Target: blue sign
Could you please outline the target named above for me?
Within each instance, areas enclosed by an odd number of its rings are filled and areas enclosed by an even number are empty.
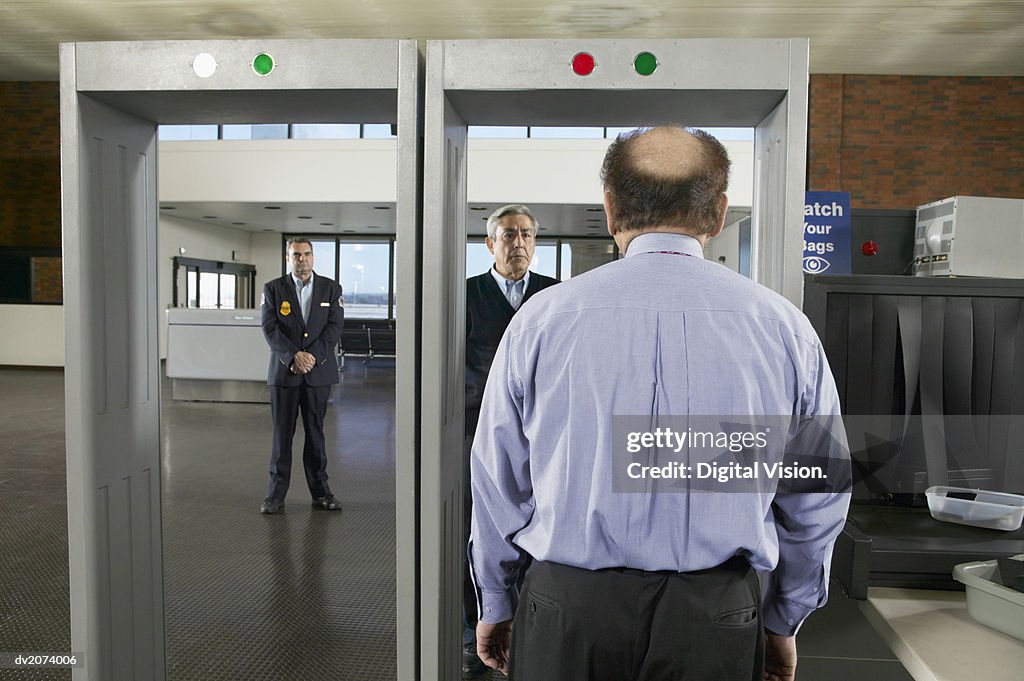
[[[806,191],[805,196],[804,223],[804,245],[803,272],[811,274],[850,274],[852,270],[851,240],[850,198],[848,192]]]

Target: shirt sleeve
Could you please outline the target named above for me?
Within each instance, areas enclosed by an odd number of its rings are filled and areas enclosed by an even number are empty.
[[[486,384],[470,463],[473,511],[469,549],[470,567],[476,590],[480,622],[497,623],[512,619],[518,603],[517,581],[519,573],[525,563],[526,555],[514,542],[515,535],[529,524],[535,508],[530,472],[529,443],[523,431],[522,418],[523,385],[513,366],[509,329],[500,342]]]
[[[791,489],[777,493],[771,505],[779,547],[778,565],[772,574],[763,604],[764,627],[777,635],[795,635],[806,618],[827,601],[829,574],[834,543],[845,522],[849,505],[851,476],[849,450],[840,414],[840,402],[832,374],[819,341],[810,362],[810,377],[802,399],[801,412],[795,435],[787,448],[800,462],[821,467],[828,477],[815,488]]]

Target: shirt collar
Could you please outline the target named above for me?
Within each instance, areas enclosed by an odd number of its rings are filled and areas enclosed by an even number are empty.
[[[290,274],[291,278],[297,289],[301,289],[305,285],[311,285],[314,280],[315,274],[311,272],[309,281],[304,284],[301,279],[300,279],[293,274]]]
[[[500,290],[504,293],[506,290],[506,282],[514,280],[507,279],[496,271],[496,269],[492,266],[490,273],[499,286]],[[528,287],[530,272],[528,269],[522,280],[523,284],[523,292],[525,293],[526,288]]]
[[[631,257],[639,254],[662,251],[676,252],[691,256],[703,258],[703,249],[699,241],[694,237],[682,234],[663,232],[646,232],[632,239],[627,246],[625,257]]]

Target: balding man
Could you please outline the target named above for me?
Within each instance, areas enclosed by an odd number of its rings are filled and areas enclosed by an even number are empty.
[[[793,679],[796,662],[795,635],[803,620],[826,600],[831,550],[848,508],[849,461],[843,434],[835,429],[840,404],[820,341],[804,316],[781,296],[702,257],[706,242],[722,230],[727,206],[728,155],[719,141],[701,131],[664,127],[622,135],[609,147],[602,171],[608,230],[625,257],[542,292],[512,320],[498,348],[484,396],[471,460],[474,510],[470,554],[481,614],[477,630],[478,652],[485,663],[524,681],[691,679],[697,681]],[[716,424],[770,416],[788,419],[763,446],[755,440],[717,455],[716,463],[740,461],[792,451],[822,462],[832,479],[798,489],[770,479],[730,488],[725,482],[647,479],[626,491],[617,487],[625,472],[615,425],[625,419],[653,427],[680,418],[696,427],[698,414],[728,416]],[[649,432],[632,460],[661,464],[665,452]],[[762,598],[757,572],[772,572]],[[519,593],[519,569],[532,557]],[[684,455],[700,454],[692,443]]]

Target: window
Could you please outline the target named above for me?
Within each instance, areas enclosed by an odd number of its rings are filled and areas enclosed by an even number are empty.
[[[394,138],[396,135],[392,125],[390,124],[364,124],[362,127],[362,136],[367,139],[386,138]]]
[[[285,124],[247,125],[222,125],[222,139],[229,140],[289,139],[289,126]]]
[[[314,253],[314,269],[318,274],[332,278],[342,286],[345,300],[347,319],[395,319],[396,281],[394,253],[395,241],[393,237],[370,239],[319,236],[310,238]],[[285,234],[282,249],[286,248],[287,240],[300,236],[296,234]]]
[[[294,124],[281,123],[277,124],[177,125],[158,125],[158,140],[163,141],[217,140],[314,139],[392,139],[396,137],[396,126],[390,123],[346,124],[321,123],[317,124]],[[519,137],[526,137],[525,133]]]
[[[560,268],[559,277],[560,281],[565,281],[571,278],[572,266],[572,251],[571,244],[566,242],[560,242],[559,246],[560,250]]]
[[[173,258],[172,273],[173,284],[172,307],[180,307],[210,309],[243,309],[255,307],[255,280],[256,270],[253,265],[230,262],[222,262],[180,257]]]
[[[314,271],[337,280],[337,240],[333,238],[328,240],[315,239],[311,239],[313,253],[314,255]]]
[[[561,126],[557,127],[541,126],[532,126],[529,131],[529,136],[533,138],[556,139],[600,139],[605,136],[603,127],[577,127]]]
[[[218,140],[218,125],[160,125],[158,128],[158,139],[162,141],[203,140]]]
[[[526,126],[477,126],[469,125],[467,132],[469,138],[477,138],[508,139],[516,138],[526,138],[528,129]]]
[[[472,277],[486,272],[494,265],[494,257],[489,251],[486,245],[483,241],[469,241],[466,246],[466,277]]]
[[[391,252],[390,243],[386,241],[362,242],[342,241],[339,246],[340,254],[338,280],[343,288],[346,308],[346,316],[355,319],[389,319],[389,299],[391,279]]]
[[[292,127],[292,137],[295,139],[356,139],[360,138],[360,124],[294,124]]]
[[[530,266],[530,270],[550,277],[557,278],[558,273],[556,267],[556,262],[558,250],[557,242],[553,241],[539,241],[536,244],[534,256]]]

